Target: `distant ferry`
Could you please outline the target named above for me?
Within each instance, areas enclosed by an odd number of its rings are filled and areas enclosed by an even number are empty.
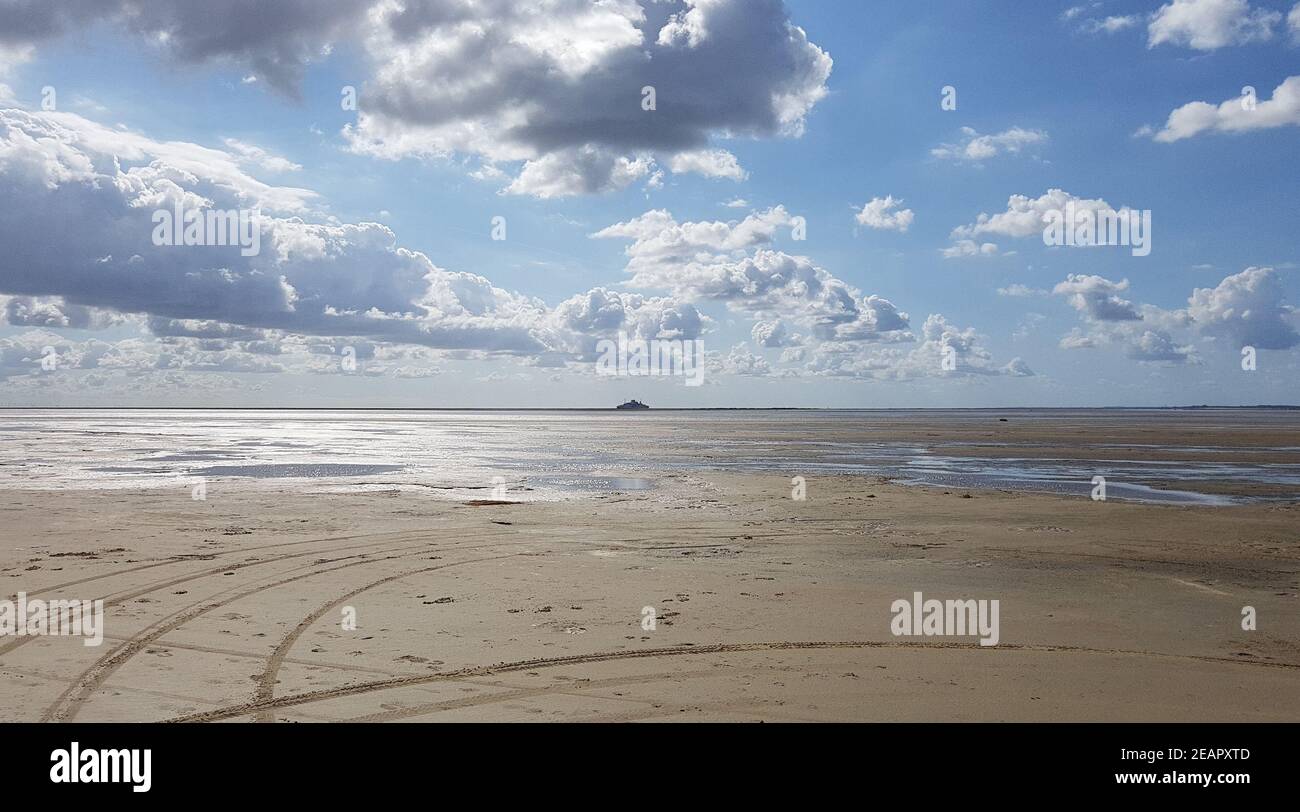
[[[646,410],[650,408],[649,406],[635,399],[633,399],[616,407],[619,410]]]

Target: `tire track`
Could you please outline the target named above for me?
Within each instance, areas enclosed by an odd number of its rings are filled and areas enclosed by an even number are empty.
[[[343,557],[359,559],[336,567],[317,569],[315,563],[287,570],[293,573],[307,568],[309,572],[258,586],[230,596],[238,587],[220,591],[210,598],[190,604],[186,608],[160,618],[143,631],[119,644],[74,678],[51,705],[47,707],[40,718],[42,722],[71,720],[90,695],[114,672],[146,647],[167,633],[204,614],[239,599],[283,584],[350,566],[386,561],[398,556],[371,558],[372,552]]]
[[[642,684],[666,680],[715,675],[713,669],[685,672],[677,671],[584,681],[580,684],[555,685],[529,689],[525,688],[504,691],[491,694],[433,702],[407,708],[399,708],[341,720],[347,723],[388,722],[449,710],[476,707],[508,701],[534,698],[547,695],[563,695],[591,699],[585,691]],[[618,698],[626,702],[639,702],[640,700]]]
[[[264,669],[256,678],[255,702],[265,702],[273,699],[278,673],[286,658],[289,651],[303,633],[327,613],[353,598],[375,587],[414,575],[470,564],[536,554],[532,553],[513,553],[504,555],[479,558],[426,567],[380,578],[357,588],[320,607],[305,618],[277,644]],[[257,715],[257,722],[275,722],[276,718],[274,711],[265,711]]]
[[[285,662],[289,664],[353,672],[360,674],[388,676],[407,675],[418,673],[412,669],[402,669],[366,667],[353,664],[294,658],[286,658]],[[156,641],[156,647],[171,650],[194,652],[219,655],[237,659],[265,661],[265,654],[234,649],[200,645],[170,640],[163,642]],[[130,637],[113,636],[105,634],[103,638],[114,643],[129,643]],[[53,681],[62,683],[67,681],[67,677],[61,677]],[[1,670],[14,666],[0,666]]]
[[[358,588],[319,608],[306,618],[278,644],[262,673],[256,677],[257,687],[254,697],[255,702],[271,701],[274,697],[274,687],[278,679],[278,673],[290,650],[302,633],[322,617],[348,600],[374,587],[412,575],[466,564],[512,557],[525,554],[511,554],[511,555],[483,558],[426,568],[384,578]],[[587,546],[616,546],[652,550],[686,547],[717,547],[726,545],[672,545],[665,547],[635,548],[625,539],[618,542],[591,543]],[[265,723],[277,721],[273,710],[258,712],[256,721]]]
[[[167,722],[198,722],[215,721],[254,714],[264,711],[401,687],[536,669],[655,657],[820,649],[888,648],[893,649],[943,649],[988,652],[1009,652],[1078,653],[1146,657],[1221,664],[1300,670],[1300,664],[1241,660],[1233,658],[1118,649],[1103,649],[1079,646],[1028,644],[1003,644],[987,647],[974,643],[926,641],[843,641],[797,642],[782,641],[732,644],[721,643],[696,646],[607,652],[517,661],[488,666],[474,666],[436,674],[394,678],[305,692],[265,701],[243,703],[203,712],[173,717]]]
[[[1294,569],[1269,569],[1256,566],[1233,565],[1217,561],[1207,561],[1197,562],[1172,559],[1144,558],[1050,550],[1044,550],[998,547],[987,547],[983,550],[995,552],[1002,552],[1023,556],[1049,556],[1063,558],[1080,558],[1116,562],[1118,569],[1125,569],[1125,565],[1153,564],[1166,566],[1171,569],[1200,570],[1213,569],[1217,571],[1229,570],[1252,575],[1265,574],[1283,576],[1295,576],[1300,570]]]
[[[309,572],[282,579],[248,589],[228,597],[219,597],[228,594],[236,588],[217,593],[213,598],[192,604],[186,609],[155,621],[147,634],[137,635],[112,650],[78,676],[42,714],[40,721],[68,721],[75,717],[80,708],[108,677],[129,660],[157,639],[202,615],[243,598],[290,583],[338,570],[366,564],[377,563],[411,555],[430,552],[431,548],[426,544],[421,544],[405,553],[377,558],[367,558],[371,552],[341,558],[334,561],[356,558],[364,559],[322,569],[313,564],[293,570],[308,568]],[[470,550],[507,542],[495,542],[466,548]]]
[[[281,547],[362,539],[428,531],[400,531],[396,530],[377,533],[309,539],[236,548],[201,554],[202,558],[197,558],[192,555],[178,555],[138,565],[48,586],[26,593],[32,595],[48,593],[94,581],[126,574],[133,572],[195,560],[203,560],[242,553],[255,552]],[[9,600],[18,600],[15,593],[8,596]]]
[[[117,605],[156,591],[203,578],[222,574],[227,572],[309,556],[348,550],[363,549],[392,543],[392,539],[358,546],[351,545],[323,550],[314,550],[237,563],[190,573],[160,581],[155,581],[124,593],[116,593],[104,599],[105,608]],[[33,641],[36,637],[22,636],[0,645],[0,655],[4,655],[21,646]],[[420,531],[405,531],[395,534],[374,534],[378,535],[404,535],[409,532],[417,536],[425,534]]]

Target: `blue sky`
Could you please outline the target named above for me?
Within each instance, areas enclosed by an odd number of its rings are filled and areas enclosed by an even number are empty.
[[[304,43],[288,79],[275,72],[288,58],[278,47],[240,39],[244,3],[214,4],[232,27],[225,47],[205,41],[182,12],[164,22],[80,14],[73,3],[53,22],[18,2],[2,12],[30,24],[0,43],[0,106],[24,113],[0,128],[0,179],[7,191],[9,260],[0,259],[2,405],[472,405],[603,406],[634,395],[660,406],[838,406],[1137,405],[1298,402],[1297,168],[1300,98],[1273,90],[1300,73],[1300,13],[1290,3],[1219,0],[1082,4],[786,2],[755,5],[753,38],[780,31],[778,43],[724,36],[730,16],[706,3],[653,8],[640,33],[652,43],[663,15],[696,12],[701,25],[649,60],[666,66],[690,49],[715,68],[683,85],[721,111],[715,123],[676,122],[672,95],[652,112],[697,144],[646,146],[600,115],[604,81],[639,84],[636,71],[620,76],[612,41],[636,29],[580,26],[586,4],[556,0],[546,14],[573,37],[559,55],[540,46],[552,69],[529,125],[580,118],[588,131],[562,147],[504,128],[515,101],[483,117],[473,99],[510,98],[529,71],[512,71],[509,41],[449,80],[434,61],[420,73],[396,69],[452,35],[389,21],[384,45],[366,30],[364,0],[341,0],[332,26],[286,8],[285,38]],[[399,249],[421,253],[436,270],[482,276],[497,293],[477,311],[466,294],[432,315],[425,300],[410,329],[449,325],[449,337],[409,344],[383,326],[339,333],[299,312],[284,321],[237,306],[204,308],[182,280],[233,266],[203,246],[177,259],[143,257],[160,290],[179,277],[171,298],[101,290],[75,265],[91,261],[52,236],[107,213],[72,190],[154,160],[165,167],[177,142],[234,155],[242,177],[216,186],[247,204],[246,183],[311,191],[301,209],[275,215],[319,225],[379,223],[393,232],[384,263]],[[1045,247],[1038,231],[977,228],[972,245],[995,245],[985,255],[946,257],[964,227],[1005,212],[1013,194],[1046,206],[1068,198],[1151,211],[1151,254],[1137,257],[1125,246]],[[700,338],[713,361],[700,388],[676,378],[596,376],[591,343],[621,330],[649,338]],[[818,273],[825,287],[851,291],[853,319],[781,282],[763,296],[718,286],[759,253]],[[686,245],[660,256],[644,214],[662,210],[674,225],[764,223],[765,237],[740,245]],[[95,177],[58,172],[59,192],[25,221],[22,201],[50,191],[30,178],[37,148],[60,140],[97,152]],[[530,187],[525,163],[571,165],[575,142],[599,159],[638,161],[629,176]],[[799,92],[795,120],[772,125],[773,110],[726,109],[750,78]],[[1260,106],[1186,129],[1165,124],[1185,104],[1236,100],[1250,84]],[[411,287],[387,279],[347,291],[352,310],[406,311],[390,302]],[[620,322],[567,318],[562,302],[596,289],[625,314]],[[677,171],[673,156],[696,149],[728,151],[744,173]],[[549,39],[548,23],[489,8],[474,25]],[[858,216],[868,201],[890,197],[912,217],[906,228],[865,224]],[[363,114],[380,94],[387,106],[367,125],[339,105],[341,87],[357,87]],[[147,138],[149,159],[110,161],[125,149],[92,128]],[[330,271],[366,280],[377,259],[351,247]],[[420,105],[454,104],[436,132],[420,129]],[[754,324],[783,324],[787,346],[761,347]],[[827,74],[787,64],[819,51],[833,62]],[[363,347],[360,374],[335,362],[343,346]],[[473,83],[469,96],[442,97],[441,81]],[[342,309],[334,281],[310,302]],[[807,239],[794,240],[784,216],[805,218]],[[992,155],[956,156],[980,136]],[[63,363],[41,368],[42,347],[54,345]],[[112,246],[113,232],[89,223],[94,243]],[[259,47],[273,48],[276,67],[259,72]],[[1242,370],[1242,347],[1257,346],[1257,368]],[[318,273],[304,258],[295,278],[313,285]],[[942,87],[956,88],[956,110],[940,109]],[[504,241],[489,238],[495,216],[508,224]],[[958,351],[955,370],[940,365],[944,348]],[[42,109],[44,87],[57,91],[55,110]],[[652,316],[628,294],[656,300]],[[591,236],[621,222],[622,236]],[[285,161],[250,158],[253,146]],[[174,192],[161,171],[152,189]],[[271,258],[248,269],[265,278]]]

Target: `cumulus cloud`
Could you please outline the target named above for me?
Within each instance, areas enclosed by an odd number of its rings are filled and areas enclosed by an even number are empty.
[[[717,149],[680,152],[673,155],[669,162],[669,169],[675,173],[696,173],[707,177],[731,179],[737,181],[743,181],[749,176],[740,166],[736,157],[726,150]]]
[[[1006,364],[1001,371],[1005,374],[1015,377],[1031,377],[1035,375],[1033,371],[1023,359],[1016,357]]]
[[[636,288],[668,290],[673,296],[687,300],[706,299],[725,303],[733,309],[754,315],[777,313],[806,326],[824,340],[846,335],[890,338],[884,334],[906,329],[906,314],[898,314],[886,300],[863,297],[860,292],[805,258],[769,248],[779,229],[793,225],[794,219],[783,207],[778,206],[734,222],[677,222],[667,210],[655,210],[598,231],[592,237],[629,239],[627,269],[632,275],[629,285]]]
[[[998,255],[998,246],[994,243],[986,242],[980,243],[970,239],[957,239],[952,246],[941,249],[942,256],[946,259],[969,257],[986,257]]]
[[[1194,358],[1191,347],[1177,345],[1172,337],[1165,331],[1148,329],[1133,332],[1127,345],[1126,354],[1135,360],[1146,362],[1184,363]]]
[[[952,324],[942,314],[929,314],[922,326],[919,341],[906,348],[896,345],[863,346],[852,342],[825,342],[803,355],[805,370],[813,375],[902,381],[936,377],[967,378],[1004,375],[1021,377],[1034,375],[1027,365],[1018,358],[1001,367],[996,365],[974,328],[962,328]]]
[[[742,343],[733,346],[726,355],[716,360],[711,366],[715,371],[728,375],[756,376],[755,377],[770,375],[772,371],[770,364],[765,358],[750,351]]]
[[[1163,44],[1180,45],[1197,50],[1210,51],[1225,47],[1270,39],[1273,35],[1273,27],[1283,16],[1279,13],[1268,9],[1252,8],[1246,0],[1174,0],[1157,10],[1148,24],[1148,48]]]
[[[609,150],[588,145],[548,154],[527,162],[520,173],[504,190],[509,194],[528,195],[544,199],[594,193],[622,189],[650,173],[654,162],[647,156],[621,156]]]
[[[33,330],[0,340],[0,376],[14,392],[23,387],[59,388],[66,393],[83,392],[86,386],[104,386],[111,382],[119,392],[137,391],[155,397],[160,390],[192,391],[197,388],[258,389],[260,383],[237,383],[226,375],[319,374],[408,377],[427,377],[438,374],[436,351],[420,347],[380,345],[353,338],[322,339],[268,332],[268,340],[246,341],[252,331],[209,322],[174,322],[151,320],[154,336],[143,335],[114,341],[89,340],[78,341],[43,330]],[[342,363],[346,351],[356,363],[348,367]]]
[[[1044,215],[1053,211],[1063,211],[1068,203],[1073,203],[1076,211],[1109,211],[1113,208],[1103,199],[1084,199],[1057,188],[1052,188],[1036,199],[1017,194],[1010,197],[1005,211],[993,214],[981,213],[974,223],[958,227],[951,232],[954,239],[967,239],[990,234],[1015,238],[1021,238],[1042,235],[1044,227]]]
[[[937,159],[970,162],[978,162],[990,159],[1002,154],[1018,154],[1028,146],[1041,144],[1049,140],[1045,131],[1013,127],[1000,133],[982,135],[970,127],[962,127],[962,139],[956,143],[946,143],[931,149],[931,155]]]
[[[655,210],[596,232],[594,238],[629,240],[627,269],[632,287],[666,291],[671,299],[684,302],[712,300],[755,319],[750,338],[760,350],[782,348],[781,363],[802,365],[797,369],[781,369],[781,374],[803,374],[880,379],[908,379],[946,374],[971,375],[1023,374],[1019,364],[1012,369],[995,366],[972,328],[955,328],[940,315],[932,314],[921,329],[921,341],[912,333],[909,315],[883,296],[863,293],[805,257],[789,254],[772,247],[779,233],[795,221],[783,207],[777,206],[736,221],[679,222],[666,210]],[[956,370],[946,370],[938,361],[944,346],[952,346],[962,359]]]
[[[1070,274],[1065,281],[1057,284],[1053,290],[1053,294],[1066,296],[1071,306],[1088,318],[1097,321],[1117,321],[1138,320],[1142,318],[1131,302],[1118,296],[1130,286],[1128,280],[1123,280],[1117,283],[1096,275],[1080,275]]]
[[[142,376],[169,376],[189,371],[215,373],[337,372],[344,346],[365,362],[364,374],[433,375],[441,358],[503,353],[552,367],[589,357],[595,340],[623,330],[639,337],[696,338],[710,325],[694,301],[716,301],[756,319],[752,336],[759,350],[783,349],[805,372],[903,378],[948,372],[931,363],[937,347],[962,345],[961,374],[1021,374],[1019,365],[994,366],[970,328],[960,329],[932,314],[916,339],[907,314],[883,296],[865,294],[804,257],[777,250],[775,242],[797,220],[779,206],[730,222],[679,222],[666,210],[654,210],[597,232],[596,237],[626,239],[630,285],[658,290],[654,295],[599,288],[572,296],[554,307],[498,287],[481,275],[442,269],[423,253],[403,247],[390,229],[378,223],[343,223],[326,215],[314,191],[261,181],[258,172],[294,172],[298,165],[247,142],[229,138],[221,148],[152,139],[70,114],[5,110],[0,112],[0,194],[24,204],[7,210],[0,231],[8,255],[0,275],[5,321],[18,327],[96,329],[133,321],[142,334],[126,340],[71,342],[61,352],[76,368]],[[175,207],[256,210],[262,252],[244,257],[237,246],[161,246],[153,244],[153,211]],[[572,149],[592,155],[593,170],[575,182],[587,191],[607,183],[601,163],[609,155],[628,177],[645,177],[656,154],[714,163],[726,177],[729,153],[702,148],[627,155],[615,148],[584,143]],[[527,164],[514,182],[531,184],[529,194],[561,195],[575,183],[561,161],[545,173],[550,151]],[[675,22],[666,47],[702,48],[720,36],[707,17],[685,15]],[[12,369],[31,375],[37,361],[29,339],[5,344]],[[747,375],[771,369],[769,360],[746,350],[729,354],[729,366]],[[902,214],[888,198],[879,216],[900,226]],[[793,122],[789,98],[776,119]],[[682,171],[706,171],[683,163]]]
[[[41,297],[15,296],[2,298],[4,320],[9,324],[15,326],[94,330],[104,329],[124,322],[126,318],[120,314],[96,308],[70,304],[58,297]]]
[[[123,374],[338,372],[344,346],[365,363],[363,374],[423,375],[444,358],[506,353],[553,367],[591,359],[597,339],[623,332],[642,338],[699,338],[711,324],[694,302],[715,301],[754,318],[753,338],[760,349],[794,350],[810,342],[841,374],[853,369],[876,376],[913,376],[929,367],[902,350],[877,355],[860,367],[855,360],[876,348],[915,343],[907,314],[882,296],[864,294],[806,258],[777,250],[775,242],[798,221],[780,205],[730,222],[679,222],[666,210],[654,210],[596,232],[595,237],[626,239],[630,285],[658,290],[653,295],[601,287],[572,296],[555,306],[499,288],[478,274],[443,269],[422,253],[401,246],[392,230],[377,223],[342,223],[323,215],[311,190],[268,185],[250,173],[266,167],[259,153],[229,145],[224,150],[177,142],[159,143],[135,133],[109,129],[73,114],[4,110],[0,112],[0,194],[25,202],[0,220],[0,239],[8,250],[0,281],[5,321],[20,327],[95,329],[134,321],[140,336],[81,349],[69,346],[69,356],[95,360],[95,368]],[[152,212],[180,204],[190,208],[257,208],[262,251],[245,257],[237,245],[155,246]],[[31,341],[7,350],[19,369],[32,369]],[[756,375],[767,364],[734,352],[729,366]]]
[[[1059,347],[1064,350],[1087,349],[1091,349],[1097,347],[1097,341],[1095,337],[1076,327],[1071,330],[1069,334],[1063,336],[1059,342]]]
[[[264,356],[280,354],[285,336],[345,337],[350,346],[370,341],[443,350],[535,356],[551,352],[581,354],[596,331],[625,329],[646,336],[698,336],[704,321],[695,308],[668,299],[622,294],[615,322],[581,322],[571,303],[551,311],[541,301],[504,290],[480,275],[441,269],[422,253],[401,246],[391,229],[376,223],[317,222],[316,195],[305,189],[269,186],[247,173],[242,160],[249,155],[178,142],[159,143],[137,134],[108,129],[73,114],[0,110],[0,196],[25,202],[0,217],[0,239],[8,253],[0,275],[6,321],[14,325],[95,329],[117,323],[127,314],[139,314],[155,339],[208,352],[245,353],[184,363],[173,353],[177,367],[251,371],[271,368]],[[190,209],[260,207],[261,253],[244,257],[239,246],[155,246],[152,212],[181,204]],[[589,295],[598,302],[609,293],[598,289]]]
[[[75,341],[46,330],[38,328],[0,339],[0,380],[21,376],[47,374],[56,370],[80,370],[96,368],[104,355],[112,346],[99,340]]]
[[[906,232],[914,220],[914,212],[910,209],[901,208],[902,200],[895,199],[891,195],[883,198],[876,197],[869,201],[855,217],[856,221],[860,224],[874,229]]]
[[[996,255],[999,250],[997,243],[977,241],[978,237],[992,235],[1019,239],[1043,234],[1045,226],[1044,216],[1051,212],[1064,212],[1066,205],[1072,203],[1076,214],[1086,211],[1101,212],[1116,211],[1103,199],[1084,199],[1058,188],[1051,188],[1041,196],[1034,198],[1018,194],[1010,196],[1005,211],[993,213],[980,213],[975,222],[954,228],[950,236],[954,245],[943,250],[943,257],[948,258]],[[1126,213],[1130,209],[1125,206],[1117,210]]]
[[[801,335],[789,333],[787,326],[782,320],[778,319],[773,321],[756,321],[752,328],[751,333],[752,340],[757,346],[765,348],[780,348],[796,346],[802,343]]]
[[[1240,95],[1216,105],[1201,101],[1188,102],[1171,112],[1163,128],[1157,131],[1148,127],[1145,132],[1150,133],[1155,141],[1169,143],[1192,137],[1205,132],[1240,132],[1300,125],[1300,76],[1290,76],[1275,88],[1270,99],[1251,100]]]
[[[560,303],[546,320],[552,345],[580,359],[589,359],[595,356],[597,343],[602,338],[612,338],[622,331],[633,338],[651,339],[688,340],[700,338],[710,323],[690,302],[681,302],[671,297],[648,297],[640,294],[610,290],[601,286],[583,293],[577,294]]]
[[[1300,346],[1300,320],[1294,307],[1285,304],[1281,282],[1273,268],[1250,268],[1225,278],[1214,288],[1194,289],[1184,309],[1168,310],[1147,304],[1137,305],[1117,295],[1128,288],[1128,281],[1114,282],[1098,276],[1071,275],[1053,291],[1066,297],[1085,321],[1085,329],[1074,329],[1059,342],[1062,349],[1080,349],[1120,344],[1129,357],[1142,362],[1195,363],[1201,362],[1189,340],[1180,342],[1176,335],[1207,340],[1223,340],[1233,349],[1249,345],[1260,349],[1283,350]]]
[[[1190,297],[1187,311],[1194,324],[1205,334],[1224,337],[1236,346],[1250,345],[1262,349],[1287,349],[1300,345],[1295,308],[1283,303],[1284,293],[1278,274],[1271,268],[1250,267],[1237,274],[1226,277],[1213,289],[1203,288],[1194,290]]]
[[[780,0],[673,0],[669,2],[554,0],[525,4],[497,2],[476,5],[410,0],[404,4],[379,4],[370,15],[364,50],[375,68],[363,90],[358,121],[344,132],[354,150],[383,157],[473,155],[489,163],[524,162],[510,192],[553,195],[611,190],[627,184],[630,167],[645,173],[650,162],[659,160],[673,170],[741,180],[745,174],[730,152],[710,146],[715,137],[799,136],[807,113],[825,94],[832,59],[793,24]]]
[[[501,0],[279,0],[273,14],[250,0],[141,4],[136,0],[12,0],[0,5],[0,65],[28,57],[33,47],[73,30],[102,23],[137,36],[179,63],[229,66],[239,71],[245,84],[264,84],[296,98],[306,66],[327,56],[340,41],[355,45],[367,70],[360,84],[358,118],[344,132],[353,150],[387,158],[477,156],[484,164],[523,163],[506,188],[511,193],[553,197],[618,189],[646,174],[657,159],[672,171],[743,180],[744,173],[732,154],[711,144],[716,138],[800,136],[809,110],[824,96],[833,61],[794,24],[781,0],[545,0],[523,4]],[[654,89],[651,106],[643,88]]]
[[[253,75],[284,94],[296,97],[304,66],[326,55],[333,41],[353,35],[374,0],[278,0],[273,14],[260,4],[246,0],[207,0],[203,2],[141,3],[136,0],[10,0],[0,5],[0,46],[13,47],[34,45],[102,21],[138,36],[178,62],[189,64],[224,63],[251,71]]]

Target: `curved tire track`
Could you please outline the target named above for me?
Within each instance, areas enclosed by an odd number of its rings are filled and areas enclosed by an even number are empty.
[[[204,570],[149,583],[140,587],[134,587],[128,592],[114,594],[104,599],[105,608],[117,605],[153,592],[206,577],[220,575],[226,572],[320,554],[369,548],[393,543],[393,539],[357,546],[352,545],[321,550],[313,550],[232,564],[220,567],[209,568]],[[0,646],[0,655],[5,654],[38,638],[25,636],[15,638]],[[424,531],[401,531],[396,533],[374,534],[355,538],[368,538],[374,535],[395,536],[403,536],[409,533],[416,535],[425,535]],[[174,560],[157,564],[177,563]]]
[[[316,544],[398,535],[427,531],[400,531],[309,539],[235,548],[202,554],[202,558],[186,555],[180,555],[120,569],[98,575],[88,576],[26,592],[30,595],[37,595],[58,591],[69,587],[143,570],[195,560],[203,560],[242,553],[256,552],[280,547]],[[17,600],[16,594],[9,594],[8,600]]]
[[[393,709],[340,720],[349,723],[388,722],[449,710],[477,707],[556,694],[590,698],[585,692],[591,690],[651,683],[665,680],[715,675],[713,670],[678,671],[589,680],[579,685],[556,685],[534,688],[516,689],[489,694],[434,702],[411,707]]]
[[[517,661],[488,666],[475,666],[436,674],[393,678],[306,692],[258,702],[251,702],[170,718],[167,722],[200,722],[215,721],[338,698],[401,687],[535,669],[604,662],[617,660],[692,655],[722,654],[809,649],[889,648],[898,649],[945,649],[990,652],[1049,652],[1141,656],[1222,664],[1300,670],[1300,664],[1250,661],[1223,657],[1172,654],[1137,650],[1109,649],[1062,645],[1009,644],[987,647],[975,643],[903,641],[840,641],[796,642],[771,642],[727,644],[723,643],[696,646],[607,652]]]
[[[105,655],[78,676],[42,714],[40,721],[68,721],[75,717],[80,708],[111,674],[150,644],[166,634],[206,613],[246,597],[293,582],[342,569],[426,553],[432,550],[427,544],[420,544],[401,554],[367,559],[375,551],[342,557],[364,559],[322,569],[313,563],[296,569],[308,568],[308,572],[256,586],[226,597],[234,588],[219,593],[212,598],[192,604],[185,609],[154,621],[148,632],[134,636]],[[280,558],[297,557],[318,553],[313,551]],[[494,542],[463,549],[497,545],[505,542]],[[230,566],[216,571],[229,571]]]
[[[274,687],[278,678],[278,673],[292,647],[303,633],[327,613],[353,598],[375,587],[414,575],[476,563],[537,554],[524,552],[473,559],[426,567],[384,577],[357,588],[320,607],[307,616],[277,644],[263,671],[255,678],[257,685],[254,702],[265,702],[274,699]],[[275,722],[274,711],[266,711],[258,714],[257,722]]]

